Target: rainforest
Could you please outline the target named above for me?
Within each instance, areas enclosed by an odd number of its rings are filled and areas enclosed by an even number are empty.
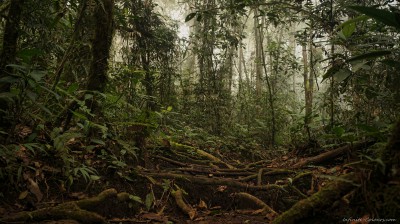
[[[397,0],[95,0],[0,0],[0,224],[19,223],[71,224],[112,223],[207,224],[234,223],[238,224],[345,223],[349,224],[378,223],[400,223],[400,6]]]

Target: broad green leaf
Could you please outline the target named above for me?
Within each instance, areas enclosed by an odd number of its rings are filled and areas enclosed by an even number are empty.
[[[30,62],[33,57],[43,54],[44,53],[40,50],[35,48],[31,49],[25,49],[21,50],[17,53],[17,57],[21,58],[23,61],[27,63]]]
[[[340,127],[334,127],[332,130],[337,137],[341,137],[345,132],[344,128]]]
[[[91,94],[85,94],[84,96],[84,100],[93,99],[93,95]]]
[[[368,67],[369,66],[364,66],[369,62],[365,61],[360,61],[362,62],[354,63],[352,65],[352,72],[356,72],[362,68],[367,69]]]
[[[105,142],[99,139],[91,139],[91,142],[101,145],[103,145],[104,147],[105,143]]]
[[[190,14],[186,16],[185,21],[186,22],[187,22],[194,18],[197,14],[197,12],[192,12],[194,13],[190,13]]]
[[[394,13],[387,10],[379,9],[371,7],[359,6],[352,6],[348,7],[356,11],[364,14],[372,18],[385,24],[386,25],[394,27],[398,29],[400,29],[400,24],[398,20],[395,18],[399,16],[399,15]]]
[[[351,72],[347,69],[341,69],[335,73],[333,77],[334,77],[335,81],[339,83],[343,81],[348,78],[351,74]]]
[[[337,33],[340,38],[344,40],[346,40],[347,39],[343,32],[343,30],[342,30]]]
[[[77,117],[79,119],[88,120],[88,118],[84,115],[75,111],[71,111],[73,115]]]
[[[101,180],[100,179],[100,177],[96,175],[90,175],[90,179],[93,181]]]
[[[78,83],[74,83],[68,87],[67,92],[70,94],[74,93],[77,89],[78,91],[79,85]]]
[[[323,79],[322,81],[324,81],[326,79],[330,78],[334,75],[340,70],[340,66],[336,65],[333,65],[333,66],[329,68],[327,72],[323,75]]]
[[[352,23],[347,23],[344,27],[343,25],[342,31],[343,35],[347,38],[351,36],[354,32],[356,28],[356,24],[354,22]]]
[[[146,196],[145,203],[145,207],[146,205],[147,210],[151,210],[149,209],[151,208],[154,201],[154,197],[152,193],[148,193]]]
[[[354,23],[355,25],[356,22],[363,21],[367,20],[369,17],[365,15],[360,15],[362,16],[359,16],[355,18],[348,20],[341,24],[336,28],[337,31],[341,29],[351,23]]]
[[[391,54],[392,52],[393,51],[385,50],[381,50],[379,51],[374,51],[359,55],[353,57],[347,60],[347,62],[350,62],[359,60],[368,59],[372,59],[387,55]]]
[[[33,71],[28,75],[30,75],[32,79],[33,79],[37,82],[39,82],[46,74],[46,72],[44,71]]]
[[[129,197],[130,199],[139,203],[143,204],[143,203],[142,199],[138,196],[134,195],[129,195]]]
[[[1,78],[0,79],[0,83],[8,83],[10,84],[18,82],[18,81],[21,79],[14,76],[6,76]]]

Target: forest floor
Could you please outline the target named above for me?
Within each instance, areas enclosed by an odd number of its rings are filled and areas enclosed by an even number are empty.
[[[98,171],[99,179],[75,183],[68,187],[61,182],[57,176],[60,172],[55,161],[45,159],[28,162],[34,172],[22,174],[26,184],[26,191],[11,190],[3,189],[8,185],[2,184],[3,200],[0,206],[0,223],[113,223],[350,223],[346,219],[368,217],[370,215],[362,213],[364,206],[351,202],[355,194],[353,179],[346,181],[344,177],[356,169],[351,164],[357,151],[369,147],[371,143],[344,144],[332,149],[322,149],[317,145],[306,145],[285,153],[274,150],[265,150],[262,154],[245,156],[237,151],[224,153],[214,149],[204,150],[194,147],[164,140],[162,144],[148,148],[144,153],[141,165],[123,166],[114,161],[114,166],[109,166],[96,153],[83,155],[77,152],[75,158],[90,161],[90,165]],[[296,207],[299,203],[303,203],[300,207]]]

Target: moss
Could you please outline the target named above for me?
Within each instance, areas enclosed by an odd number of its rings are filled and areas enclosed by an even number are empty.
[[[317,212],[325,208],[330,206],[333,202],[341,197],[353,188],[354,188],[354,184],[351,181],[355,179],[355,174],[347,174],[342,177],[346,181],[338,180],[329,184],[317,193],[306,199],[304,199],[295,204],[292,208],[278,216],[272,223],[275,224],[286,224],[297,223],[297,221],[307,217],[314,212]]]

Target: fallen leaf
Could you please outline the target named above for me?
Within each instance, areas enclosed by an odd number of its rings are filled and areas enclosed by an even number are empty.
[[[85,193],[81,192],[74,192],[70,194],[71,199],[72,198],[81,200],[82,199],[88,198],[88,197]]]
[[[203,200],[200,199],[200,201],[198,207],[198,208],[202,210],[206,210],[207,209],[207,205],[206,204]]]
[[[162,216],[158,214],[154,213],[147,213],[145,214],[144,215],[143,213],[142,218],[150,220],[156,220],[154,221],[165,222],[169,220],[164,216]]]
[[[220,185],[222,186],[218,186],[217,191],[220,192],[224,192],[227,188],[227,186],[225,185]]]
[[[193,220],[195,218],[196,214],[197,213],[195,209],[192,209],[192,210],[188,212],[188,213],[190,220]]]
[[[38,185],[33,179],[29,178],[28,179],[28,184],[29,182],[28,188],[30,191],[31,192],[36,196],[38,202],[39,202],[43,199],[43,195]]]
[[[20,145],[19,148],[19,149],[16,153],[16,157],[26,165],[29,165],[30,161],[30,160],[26,152],[27,150],[24,146]]]
[[[268,220],[272,221],[271,220],[275,219],[278,215],[279,214],[271,212],[269,213],[265,216]]]
[[[18,134],[18,135],[20,138],[24,138],[31,134],[32,133],[32,129],[30,127],[19,124],[17,125],[16,125],[15,129]]]
[[[25,191],[21,192],[18,198],[20,200],[22,200],[26,198],[29,193],[29,191]]]

